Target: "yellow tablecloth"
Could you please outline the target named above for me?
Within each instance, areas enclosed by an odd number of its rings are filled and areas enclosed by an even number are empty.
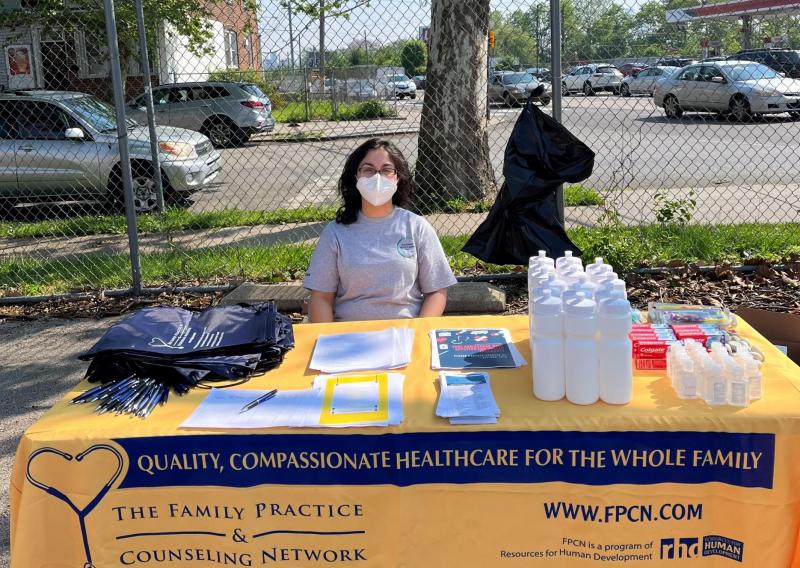
[[[378,567],[593,566],[756,566],[763,568],[800,567],[800,369],[742,321],[739,329],[765,353],[763,398],[747,408],[710,408],[698,400],[678,400],[663,372],[635,372],[633,403],[622,407],[599,404],[583,407],[561,402],[543,402],[533,398],[527,317],[479,316],[295,326],[296,344],[280,368],[248,382],[246,389],[307,388],[315,374],[307,368],[317,334],[408,326],[416,331],[411,364],[404,370],[404,422],[398,427],[378,428],[205,431],[177,429],[207,393],[197,390],[158,409],[147,420],[96,414],[87,405],[70,405],[67,400],[88,387],[83,382],[26,432],[18,447],[11,484],[12,567],[22,568],[98,566],[374,566]],[[437,373],[430,369],[429,329],[506,327],[529,364],[519,369],[491,371],[492,387],[502,413],[497,425],[453,426],[435,416]]]

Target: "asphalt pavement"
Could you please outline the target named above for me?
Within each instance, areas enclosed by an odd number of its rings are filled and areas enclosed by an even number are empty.
[[[771,208],[774,216],[762,217],[762,221],[785,221],[786,196],[792,192],[781,190],[782,186],[792,186],[800,176],[800,123],[784,115],[777,115],[746,123],[734,123],[710,114],[687,114],[683,120],[667,120],[661,109],[654,106],[650,97],[622,98],[614,95],[600,94],[593,97],[574,95],[563,99],[563,123],[596,152],[594,174],[583,184],[600,192],[641,191],[650,197],[643,199],[630,192],[631,199],[648,205],[658,189],[725,188],[723,200],[733,202],[746,214],[754,195],[771,202],[761,205],[758,215]],[[394,102],[399,118],[352,123],[321,122],[305,123],[295,127],[281,125],[276,135],[282,137],[292,131],[299,136],[318,135],[329,139],[303,142],[278,142],[268,136],[255,139],[244,147],[224,150],[222,172],[215,186],[196,195],[191,210],[211,211],[229,207],[265,210],[336,202],[336,181],[347,155],[369,135],[384,135],[395,141],[413,165],[417,154],[417,133],[423,100]],[[488,129],[490,153],[498,181],[502,179],[503,151],[520,110],[493,105]],[[635,202],[625,205],[625,196],[616,196],[622,199],[620,210],[647,214]]]

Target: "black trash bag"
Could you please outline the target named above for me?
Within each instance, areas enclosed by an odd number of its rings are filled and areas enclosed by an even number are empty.
[[[536,107],[529,99],[516,122],[505,151],[504,160],[505,181],[487,217],[470,238],[462,250],[486,262],[498,264],[527,264],[530,257],[544,249],[550,257],[559,257],[569,250],[579,257],[581,251],[568,237],[563,225],[558,220],[556,190],[564,182],[579,182],[591,176],[595,153],[559,123]]]

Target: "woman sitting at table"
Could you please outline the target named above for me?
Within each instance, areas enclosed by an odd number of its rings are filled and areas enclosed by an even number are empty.
[[[456,282],[435,231],[425,219],[407,210],[415,186],[408,164],[399,149],[391,142],[379,139],[370,139],[355,150],[347,159],[338,184],[344,203],[337,212],[336,220],[325,227],[312,257],[303,285],[311,291],[311,322],[347,321],[440,316],[446,304],[447,288]]]

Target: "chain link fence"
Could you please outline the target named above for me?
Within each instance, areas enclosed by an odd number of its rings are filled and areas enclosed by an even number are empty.
[[[564,188],[565,222],[573,239],[588,254],[602,254],[623,268],[678,259],[703,262],[790,258],[800,252],[799,142],[800,138],[800,5],[790,3],[751,14],[734,2],[669,10],[658,0],[561,0],[561,64],[552,65],[550,3],[506,0],[261,0],[143,0],[144,37],[139,36],[133,0],[115,2],[125,109],[139,258],[144,286],[225,284],[239,280],[282,281],[301,279],[321,229],[334,217],[339,201],[336,184],[347,155],[368,137],[389,137],[400,147],[414,170],[418,187],[413,206],[433,223],[458,274],[509,269],[482,265],[458,250],[485,216],[503,182],[503,152],[523,102],[539,83],[547,88],[535,101],[546,113],[560,107],[561,121],[597,153],[594,174],[582,184]],[[131,262],[111,71],[114,49],[109,49],[103,5],[95,0],[79,0],[56,21],[51,16],[58,0],[21,1],[1,11],[0,123],[0,296],[16,296],[131,287]],[[147,47],[151,89],[147,89],[141,47]],[[148,127],[148,95],[152,96],[155,138]]]

